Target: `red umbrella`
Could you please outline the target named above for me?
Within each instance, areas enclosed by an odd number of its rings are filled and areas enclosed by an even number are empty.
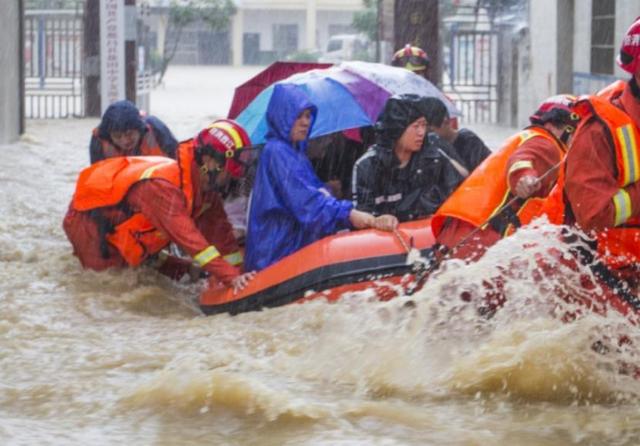
[[[275,82],[285,79],[294,74],[309,71],[315,69],[324,69],[332,66],[332,64],[322,63],[292,62],[283,62],[279,61],[273,63],[264,70],[252,78],[235,89],[234,97],[228,115],[228,119],[235,119],[249,104],[260,92]]]

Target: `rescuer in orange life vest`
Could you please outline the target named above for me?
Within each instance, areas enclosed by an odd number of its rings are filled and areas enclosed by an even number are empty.
[[[502,148],[484,160],[437,211],[432,221],[432,227],[437,242],[450,249],[455,248],[451,255],[459,258],[476,259],[482,255],[486,248],[543,213],[546,199],[561,173],[560,165],[567,151],[567,143],[580,118],[572,111],[573,96],[559,95],[546,99],[530,118],[531,125],[509,139]],[[516,197],[516,201],[500,212],[504,205]],[[488,223],[481,231],[476,229]],[[476,231],[470,239],[464,238]]]
[[[126,100],[115,102],[108,107],[103,115],[99,126],[93,130],[90,145],[90,164],[109,158],[123,156],[166,156],[174,158],[178,142],[166,125],[159,118],[152,116],[143,116],[134,104]]]
[[[254,273],[241,274],[235,265],[237,253],[225,256],[225,249],[238,249],[234,239],[231,248],[213,245],[207,236],[207,231],[218,223],[211,221],[211,214],[203,205],[207,193],[230,177],[244,175],[244,170],[238,156],[250,142],[243,129],[232,121],[215,122],[192,140],[182,143],[177,152],[177,161],[164,157],[119,157],[95,163],[81,172],[76,187],[76,191],[62,225],[83,267],[99,271],[112,267],[136,266],[152,257],[173,242],[192,257],[202,271],[209,273],[210,286],[218,286],[218,281],[237,290],[243,289]],[[226,217],[220,203],[219,215],[221,219]],[[177,277],[174,270],[170,275]]]
[[[616,269],[616,274],[632,280],[631,285],[638,285],[638,265],[640,261],[640,76],[640,17],[638,17],[625,34],[617,60],[620,67],[631,75],[630,80],[615,82],[596,95],[580,98],[575,109],[582,116],[583,120],[574,137],[566,162],[566,179],[564,191],[567,202],[567,222],[575,221],[580,228],[596,238],[598,251],[607,266]]]
[[[195,214],[197,227],[211,244],[215,245],[226,260],[233,265],[240,267],[245,261],[237,239],[224,207],[224,196],[228,187],[233,180],[241,180],[246,175],[246,166],[244,161],[252,157],[250,148],[251,142],[247,133],[236,121],[225,119],[220,119],[215,121],[194,138],[180,143],[177,152],[179,154],[184,151],[199,153],[208,147],[210,153],[223,168],[216,173],[214,183],[208,182],[206,176],[202,186],[202,200]],[[159,270],[170,276],[172,267],[181,272],[179,264],[174,259],[168,258]]]

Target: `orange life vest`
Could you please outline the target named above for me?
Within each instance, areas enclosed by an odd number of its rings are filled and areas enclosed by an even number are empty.
[[[618,80],[608,85],[596,93],[596,96],[600,97],[607,100],[611,102],[619,97],[622,93],[625,87],[626,81]]]
[[[450,217],[462,220],[477,228],[488,222],[499,233],[503,236],[511,234],[518,226],[527,224],[537,217],[541,216],[546,198],[534,197],[513,206],[511,210],[505,210],[498,215],[498,211],[509,201],[512,196],[505,173],[509,157],[526,141],[535,137],[545,138],[555,146],[563,159],[566,152],[566,147],[549,133],[540,127],[530,127],[511,137],[500,150],[496,151],[483,161],[446,201],[438,210],[432,220],[432,226],[433,234],[437,237],[441,231],[445,220]]]
[[[582,117],[581,126],[592,118],[597,119],[605,125],[609,132],[610,140],[613,144],[619,190],[612,198],[615,209],[615,218],[614,227],[605,230],[597,234],[598,250],[609,267],[618,268],[634,263],[640,262],[640,218],[630,216],[638,213],[638,203],[632,203],[625,187],[640,180],[640,132],[635,122],[622,110],[611,103],[609,99],[620,97],[624,88],[625,82],[617,82],[605,89],[605,96],[588,96],[578,102],[576,106],[576,112]]]
[[[558,225],[567,223],[565,219],[567,206],[566,205],[564,196],[565,176],[566,166],[563,165],[558,174],[558,179],[548,196],[543,205],[542,214],[546,214],[550,222]],[[612,83],[597,92],[596,96],[603,98],[611,102],[619,98],[625,88],[626,82],[620,80]],[[590,112],[588,108],[582,107],[581,123],[586,122],[587,114]],[[584,95],[581,100],[588,97]]]
[[[179,143],[176,153],[177,158],[188,157],[190,160],[194,155],[195,148],[193,139],[189,139]],[[223,259],[234,266],[239,266],[243,264],[244,260],[244,252],[243,248],[227,254],[223,256]],[[197,213],[193,218],[198,218],[210,205],[205,203]]]
[[[160,146],[154,132],[149,124],[146,124],[146,130],[142,136],[138,147],[136,151],[136,156],[167,156]],[[99,136],[99,129],[96,127],[93,131],[93,135],[100,142],[103,155],[105,159],[116,157],[126,156],[112,142]]]
[[[103,160],[88,167],[80,173],[71,207],[78,211],[95,211],[105,207],[115,206],[121,204],[130,188],[138,182],[150,179],[160,179],[169,182],[182,190],[188,210],[191,214],[193,208],[192,159],[192,151],[180,151],[178,161],[163,157],[120,157]],[[106,241],[115,247],[130,266],[137,266],[149,256],[158,252],[169,244],[169,240],[163,232],[157,229],[141,213],[135,213],[112,229],[106,236]]]

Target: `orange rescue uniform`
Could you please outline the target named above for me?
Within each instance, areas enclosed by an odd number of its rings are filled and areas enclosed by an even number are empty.
[[[616,82],[602,92],[602,97],[587,97],[579,102],[577,111],[584,117],[572,143],[572,147],[567,158],[565,192],[572,216],[581,228],[587,232],[594,231],[598,240],[598,250],[609,267],[617,268],[636,265],[640,260],[640,152],[640,90],[633,79],[626,83]]]
[[[502,148],[488,157],[452,195],[436,213],[432,221],[432,228],[438,243],[450,248],[457,247],[453,255],[459,258],[476,259],[482,255],[486,249],[504,236],[511,234],[518,226],[527,224],[544,213],[545,201],[557,180],[560,170],[558,166],[565,156],[566,146],[546,129],[539,126],[531,126],[510,138]],[[516,201],[508,210],[497,213],[513,196],[510,192],[524,175],[542,176],[541,186],[530,199]],[[462,240],[487,221],[491,221],[486,227],[476,233],[470,239],[459,245]]]
[[[239,274],[238,270],[223,259],[217,248],[210,243],[198,229],[193,218],[195,197],[199,196],[199,172],[192,157],[184,155],[179,163],[168,158],[152,157],[124,157],[100,161],[81,172],[74,197],[64,221],[63,226],[76,254],[84,267],[99,270],[114,266],[135,266],[158,252],[172,241],[186,251],[203,269],[227,285]],[[110,231],[101,231],[101,223],[108,223]]]

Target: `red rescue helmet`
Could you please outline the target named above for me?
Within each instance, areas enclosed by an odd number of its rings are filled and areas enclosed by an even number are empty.
[[[426,70],[430,64],[430,59],[425,51],[418,47],[407,44],[406,46],[395,53],[391,62],[392,66],[401,67],[414,72],[417,71]]]
[[[227,119],[221,119],[215,121],[209,126],[200,132],[195,139],[195,155],[197,163],[202,165],[202,155],[208,155],[212,157],[230,173],[233,177],[238,178],[244,175],[244,165],[237,160],[237,154],[243,149],[251,146],[251,142],[247,133],[237,122]]]
[[[579,115],[572,110],[577,99],[575,95],[561,94],[550,97],[541,103],[536,112],[529,117],[530,123],[537,125],[543,125],[548,122],[558,125],[571,125],[574,130],[580,119]]]
[[[640,17],[638,17],[630,27],[626,33],[623,39],[619,54],[617,58],[617,62],[620,67],[627,72],[633,75],[640,69]]]

